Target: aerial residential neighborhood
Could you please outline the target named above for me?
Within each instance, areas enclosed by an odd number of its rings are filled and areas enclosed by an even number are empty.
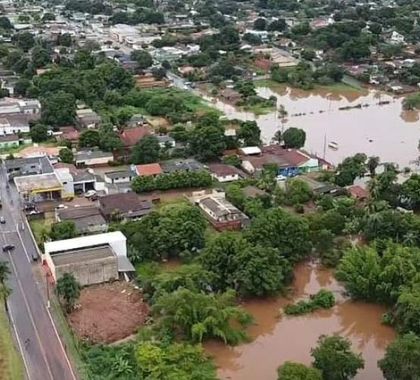
[[[418,380],[420,375],[420,91],[420,6],[416,0],[393,1],[225,0],[187,1],[165,0],[0,0],[0,297],[0,380],[179,380]]]

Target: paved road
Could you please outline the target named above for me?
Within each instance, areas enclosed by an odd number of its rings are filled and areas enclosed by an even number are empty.
[[[9,308],[13,327],[24,362],[28,380],[75,380],[76,378],[48,310],[45,301],[41,294],[33,275],[33,266],[38,264],[34,264],[31,259],[32,255],[37,256],[36,248],[22,216],[17,193],[13,185],[7,190],[4,168],[2,166],[0,174],[0,189],[3,206],[0,213],[6,220],[6,224],[0,224],[0,245],[12,244],[16,247],[13,251],[6,253],[1,252],[2,259],[9,261],[11,271],[10,282],[12,293],[8,301]],[[24,223],[24,228],[22,231],[22,223]]]

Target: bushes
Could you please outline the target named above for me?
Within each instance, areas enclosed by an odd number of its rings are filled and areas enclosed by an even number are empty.
[[[138,193],[159,190],[166,190],[179,188],[183,188],[206,187],[211,185],[212,181],[211,175],[206,170],[194,172],[178,171],[168,174],[160,175],[155,177],[149,176],[137,177],[133,180],[132,185],[133,190]]]
[[[298,303],[286,306],[284,310],[286,314],[291,315],[300,315],[309,313],[319,309],[328,309],[334,306],[335,302],[335,298],[332,292],[327,290],[321,289],[319,292],[311,296],[309,301],[299,301]]]

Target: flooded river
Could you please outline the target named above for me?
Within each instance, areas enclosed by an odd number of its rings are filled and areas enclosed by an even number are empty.
[[[254,316],[256,324],[249,328],[249,333],[252,338],[251,342],[232,348],[217,342],[210,342],[206,344],[207,352],[214,357],[215,361],[219,368],[218,374],[221,379],[238,380],[277,380],[276,369],[287,360],[311,364],[310,349],[316,345],[318,337],[323,334],[332,334],[336,333],[349,338],[355,351],[362,353],[365,363],[365,368],[358,373],[357,380],[375,380],[382,379],[382,375],[377,366],[377,361],[383,357],[385,348],[395,337],[394,329],[380,324],[381,316],[386,310],[380,306],[359,302],[355,302],[342,298],[343,288],[335,281],[331,271],[322,269],[311,263],[304,263],[296,267],[293,296],[290,300],[280,297],[276,299],[245,302],[244,307]],[[293,302],[298,299],[317,292],[322,288],[326,288],[334,292],[338,301],[336,306],[329,310],[320,311],[304,316],[279,317],[279,311],[285,304]]]
[[[307,135],[306,150],[317,155],[326,159],[334,164],[338,163],[344,158],[359,152],[379,156],[383,162],[389,161],[398,163],[402,168],[418,157],[417,145],[420,138],[420,128],[419,113],[415,111],[402,111],[402,98],[398,98],[372,90],[359,91],[355,90],[334,91],[320,90],[306,91],[278,86],[276,92],[266,87],[258,87],[258,94],[266,98],[272,95],[277,96],[277,106],[283,105],[288,113],[284,122],[280,119],[277,111],[265,115],[257,116],[250,112],[240,112],[233,107],[220,101],[213,102],[215,106],[226,114],[229,119],[256,120],[261,130],[264,142],[268,143],[276,131],[290,127],[296,127],[304,129]],[[338,144],[339,149],[335,151],[326,147],[331,140]],[[364,105],[363,107],[346,110],[342,110],[338,108]],[[387,104],[377,105],[381,102],[390,102]]]

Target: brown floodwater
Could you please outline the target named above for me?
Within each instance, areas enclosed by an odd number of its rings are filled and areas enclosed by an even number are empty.
[[[293,284],[293,292],[288,300],[283,297],[267,300],[259,300],[247,301],[242,305],[255,317],[255,324],[248,329],[252,341],[235,347],[230,347],[218,342],[210,342],[205,345],[207,352],[215,359],[220,379],[239,380],[277,380],[276,369],[286,361],[292,361],[311,364],[310,349],[315,347],[318,337],[323,334],[339,334],[350,339],[354,350],[361,353],[365,361],[365,368],[358,373],[356,380],[372,380],[383,379],[381,372],[377,366],[377,361],[383,357],[386,347],[395,337],[395,331],[391,328],[381,324],[381,316],[386,311],[382,306],[360,302],[355,302],[344,297],[342,286],[335,280],[331,271],[321,268],[314,263],[306,263],[299,264],[295,271],[295,280]],[[315,293],[322,288],[330,289],[336,295],[337,303],[332,309],[320,311],[303,316],[280,316],[279,312],[284,305],[306,297],[310,294]]]
[[[341,162],[343,158],[359,152],[379,156],[383,162],[394,162],[403,167],[408,165],[419,156],[417,148],[420,135],[420,126],[419,113],[415,111],[403,111],[402,106],[402,98],[393,96],[374,90],[357,91],[359,90],[329,91],[324,89],[307,91],[285,87],[279,87],[274,91],[267,87],[261,87],[256,90],[260,96],[267,98],[272,95],[277,96],[277,106],[283,105],[288,113],[284,121],[280,119],[277,111],[263,115],[257,116],[250,112],[240,112],[231,105],[206,97],[230,119],[249,120],[256,120],[261,130],[264,142],[270,142],[276,131],[292,127],[303,128],[307,135],[305,149],[309,152],[322,157],[334,164]],[[325,146],[332,140],[338,144],[339,149],[334,151]],[[360,105],[360,108],[339,110],[343,107],[354,107]],[[390,103],[378,105],[384,102]]]

